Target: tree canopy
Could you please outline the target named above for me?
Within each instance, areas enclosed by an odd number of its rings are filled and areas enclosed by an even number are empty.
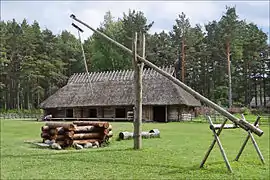
[[[206,24],[192,27],[187,15],[183,12],[178,15],[170,32],[163,31],[159,33],[150,34],[150,30],[154,24],[152,20],[150,24],[142,11],[129,10],[127,14],[123,12],[123,18],[115,19],[110,12],[106,12],[98,30],[131,49],[133,32],[146,33],[146,58],[158,66],[175,66],[177,71],[177,77],[192,88],[213,101],[225,106],[229,106],[228,95],[228,81],[227,60],[229,55],[231,60],[232,88],[232,101],[234,106],[247,106],[253,96],[261,98],[270,96],[270,75],[269,52],[270,48],[267,42],[267,35],[256,24],[247,22],[239,19],[235,7],[226,7],[226,11],[218,21],[214,20]],[[42,30],[36,20],[30,25],[25,18],[21,23],[14,20],[0,22],[0,36],[1,40],[0,49],[0,109],[26,109],[37,108],[39,103],[65,85],[68,78],[74,73],[85,72],[84,63],[79,40],[72,34],[64,29],[60,34],[55,34],[49,29]],[[95,33],[83,42],[88,67],[89,71],[102,71],[126,69],[132,68],[131,56],[119,48],[103,39]],[[184,73],[180,73],[184,64]]]

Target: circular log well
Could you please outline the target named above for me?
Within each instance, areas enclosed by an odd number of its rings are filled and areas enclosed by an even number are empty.
[[[60,146],[64,147],[68,147],[73,145],[73,143],[81,144],[82,145],[88,143],[93,143],[97,142],[101,143],[106,142],[113,136],[112,130],[112,126],[107,122],[103,122],[76,121],[74,124],[58,122],[48,122],[43,126],[41,128],[42,134],[41,132],[41,137],[43,141],[48,140],[55,140]]]

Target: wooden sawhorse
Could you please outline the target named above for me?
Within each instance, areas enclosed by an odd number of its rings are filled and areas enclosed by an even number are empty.
[[[220,141],[219,136],[221,133],[223,129],[233,129],[238,128],[238,126],[234,124],[226,124],[227,120],[226,118],[222,124],[213,124],[212,120],[211,120],[210,116],[207,116],[208,121],[210,125],[210,129],[211,129],[214,135],[214,139],[207,152],[206,153],[206,154],[200,165],[200,167],[201,169],[204,165],[206,161],[216,142],[217,142],[218,145],[224,160],[228,170],[231,172],[233,172],[227,157],[225,152]],[[264,159],[262,154],[251,132],[252,131],[248,131],[248,135],[245,140],[235,160],[236,161],[238,161],[249,139],[250,137],[251,139],[253,144],[260,158],[262,163],[265,164]],[[254,126],[258,126],[258,124],[260,119],[259,115],[254,123]],[[245,120],[245,118],[243,114],[242,115],[243,120]],[[217,128],[219,130],[216,132]]]

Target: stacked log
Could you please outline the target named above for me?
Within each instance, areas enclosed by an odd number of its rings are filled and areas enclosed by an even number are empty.
[[[84,146],[89,146],[89,142],[90,143],[94,146],[99,146],[102,144],[107,144],[111,139],[113,135],[112,128],[112,126],[107,122],[102,122],[84,121],[75,121],[72,123],[76,125],[73,138],[73,143],[78,144]]]
[[[157,129],[153,129],[148,132],[143,131],[141,134],[142,138],[146,139],[151,138],[159,138],[160,136],[160,131]],[[132,132],[120,132],[119,134],[119,138],[120,140],[124,140],[133,139],[134,137],[134,133]]]
[[[49,143],[58,143],[60,146],[65,147],[70,146],[72,143],[72,138],[74,134],[75,126],[76,125],[69,123],[70,124],[63,123],[59,123],[55,122],[53,123],[46,123],[44,127],[43,125],[41,128],[42,132],[41,134],[41,138],[43,138],[43,142],[50,141]]]
[[[112,137],[113,136],[112,127],[108,122],[97,122],[79,121],[75,121],[77,122],[69,123],[63,123],[49,122],[44,125],[46,126],[42,126],[41,129],[42,133],[41,134],[41,138],[43,138],[43,143],[51,144],[56,143],[60,145],[62,147],[68,147],[73,146],[77,148],[90,147],[98,147],[103,144],[108,144]]]

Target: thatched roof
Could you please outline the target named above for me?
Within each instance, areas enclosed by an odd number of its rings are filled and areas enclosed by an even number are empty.
[[[40,108],[72,107],[87,106],[103,106],[126,105],[134,105],[134,70],[124,70],[122,71],[94,72],[89,73],[88,78],[86,73],[78,73],[71,76],[67,84],[40,104]],[[183,104],[189,106],[200,106],[200,102],[191,95],[152,69],[144,69],[143,74],[143,105],[164,105]],[[167,67],[162,69],[171,74],[175,71],[173,67]]]

